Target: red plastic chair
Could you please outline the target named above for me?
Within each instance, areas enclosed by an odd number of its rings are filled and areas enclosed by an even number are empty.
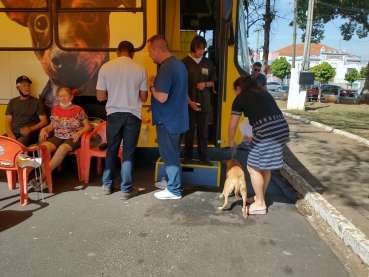
[[[81,140],[81,148],[76,149],[75,151],[71,151],[66,154],[69,155],[74,155],[76,156],[78,172],[79,181],[83,181],[84,179],[83,171],[84,165],[84,160],[83,162],[84,154],[82,148],[82,138]],[[61,163],[58,167],[58,170],[59,172],[62,171],[62,165]]]
[[[52,193],[52,184],[51,173],[49,165],[50,161],[50,156],[46,147],[42,145],[33,147],[27,147],[15,140],[4,136],[0,136],[0,170],[6,170],[8,185],[9,189],[12,190],[16,188],[16,171],[18,174],[19,185],[20,195],[20,203],[23,207],[28,204],[28,176],[30,172],[35,168],[31,166],[22,167],[18,167],[17,162],[17,158],[19,154],[30,151],[36,151],[41,150],[42,160],[45,166],[46,176],[46,182],[48,185],[48,189],[49,193]]]
[[[91,139],[95,134],[99,134],[102,140],[102,143],[106,143],[106,120],[98,125],[89,133],[83,138],[81,143],[83,150],[84,156],[83,160],[84,166],[83,172],[84,180],[85,184],[89,183],[90,166],[92,157],[97,157],[97,173],[100,174],[102,173],[102,158],[106,158],[106,151],[98,148],[91,148]],[[118,153],[118,157],[119,157],[122,165],[123,162],[123,150],[121,146]]]

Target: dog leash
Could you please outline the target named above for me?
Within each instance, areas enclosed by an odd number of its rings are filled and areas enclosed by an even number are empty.
[[[237,145],[235,142],[233,146],[231,149],[231,159],[234,159],[235,155],[236,157],[237,149]]]

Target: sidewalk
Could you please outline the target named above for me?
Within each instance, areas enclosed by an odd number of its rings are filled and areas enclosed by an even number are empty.
[[[333,130],[329,127],[315,122],[311,122],[299,117],[284,113],[290,127],[290,141],[287,145],[284,155],[285,166],[280,172],[289,182],[314,208],[330,225],[340,238],[355,251],[366,264],[369,264],[369,175],[368,171],[369,165],[369,141],[339,130]]]

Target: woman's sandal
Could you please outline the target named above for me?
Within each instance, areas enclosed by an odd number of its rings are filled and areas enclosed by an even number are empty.
[[[48,188],[48,185],[43,181],[39,178],[35,178],[31,180],[28,183],[28,185],[31,185],[35,191],[40,191]]]

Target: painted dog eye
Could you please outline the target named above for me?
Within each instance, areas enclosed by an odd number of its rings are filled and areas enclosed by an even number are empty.
[[[45,15],[41,15],[37,17],[35,21],[35,29],[37,29],[39,31],[44,31],[48,26],[48,22]]]
[[[85,23],[93,23],[97,20],[97,16],[96,12],[84,12],[86,13],[82,13],[82,15],[81,20]]]

